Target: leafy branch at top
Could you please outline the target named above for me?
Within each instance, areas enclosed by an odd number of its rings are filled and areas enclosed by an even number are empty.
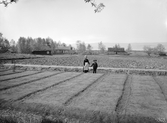
[[[7,6],[7,5],[12,3],[15,2],[16,4],[17,0],[1,0],[0,3],[0,4],[4,4],[5,6],[6,8]]]
[[[101,12],[104,8],[106,6],[102,3],[98,4],[96,4],[95,0],[83,0],[87,3],[91,3],[92,7],[95,7],[95,11],[94,9],[95,13],[97,12]]]
[[[102,3],[98,4],[96,4],[95,0],[83,0],[87,3],[91,3],[92,7],[95,7],[95,11],[94,9],[95,13],[97,12],[101,12],[104,8],[106,6]],[[6,8],[8,5],[9,4],[15,2],[16,4],[17,0],[0,0],[0,4],[4,4]]]

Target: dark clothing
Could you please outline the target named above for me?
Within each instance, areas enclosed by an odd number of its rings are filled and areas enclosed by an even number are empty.
[[[85,66],[85,62],[89,62],[87,63],[90,64],[88,59],[84,59],[83,65]]]
[[[89,70],[83,70],[84,74],[85,73],[89,72]]]
[[[93,66],[93,73],[97,73],[96,72],[98,65],[95,61],[91,66]]]

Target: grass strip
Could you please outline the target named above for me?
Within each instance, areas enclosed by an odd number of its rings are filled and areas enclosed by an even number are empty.
[[[44,91],[48,89],[53,87],[62,83],[70,80],[82,75],[84,73],[80,73],[82,74],[79,74],[75,76],[65,80],[63,80],[59,82],[45,88],[34,91],[19,98],[13,101],[19,101],[30,96],[39,92]]]
[[[86,110],[80,109],[69,109],[66,107],[57,107],[40,104],[32,103],[33,104],[21,103],[22,104],[17,103],[15,104],[9,104],[0,108],[2,110],[6,110],[10,113],[6,119],[8,119],[8,121],[10,121],[11,115],[12,117],[12,112],[14,112],[14,117],[17,118],[17,114],[20,118],[20,116],[23,116],[23,121],[27,121],[24,118],[28,117],[27,119],[35,116],[34,120],[35,119],[36,119],[41,122],[36,122],[39,123],[166,123],[166,121],[162,121],[162,119],[156,119],[152,117],[149,117],[137,114],[121,116],[124,118],[120,119],[119,118],[119,122],[117,122],[118,120],[114,115],[103,112]],[[26,113],[32,116],[23,115]],[[23,122],[26,123],[33,123],[31,122]],[[18,121],[19,120],[15,119],[14,121]],[[43,119],[38,119],[38,117]],[[9,122],[5,122],[5,123],[9,123]],[[19,114],[17,113],[18,111],[19,113]]]
[[[99,80],[103,78],[105,75],[106,74],[103,74],[94,81],[80,91],[79,92],[75,94],[67,100],[64,104],[65,106],[69,105],[71,101],[85,91],[95,83]]]
[[[162,86],[164,86],[160,84],[160,82],[156,79],[157,78],[153,76],[153,79],[157,84],[160,88],[161,92],[163,95],[167,103],[167,96],[166,98],[165,93]]]
[[[40,71],[35,73],[24,75],[16,77],[8,78],[9,79],[0,80],[0,82],[6,81],[14,79],[22,78],[23,77],[29,76],[40,73],[43,71]]]
[[[0,74],[0,76],[11,75],[11,74],[15,74],[20,73],[25,71],[18,71],[16,72],[7,73],[3,74]]]
[[[9,89],[15,87],[19,86],[30,83],[41,80],[47,78],[51,77],[55,75],[57,75],[65,72],[59,72],[57,73],[40,78],[36,79],[35,79],[31,81],[26,82],[15,85],[10,86],[6,87],[0,89],[0,91]]]

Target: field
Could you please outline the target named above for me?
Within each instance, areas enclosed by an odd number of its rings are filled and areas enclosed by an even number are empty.
[[[160,76],[156,74],[155,75],[139,74],[133,74],[133,71],[127,73],[125,72],[101,72],[98,69],[98,73],[94,74],[92,72],[86,73],[76,70],[76,67],[82,67],[83,56],[76,55],[42,56],[30,56],[32,55],[15,56],[5,55],[1,57],[2,63],[11,63],[11,59],[16,59],[15,64],[42,65],[54,65],[63,66],[67,70],[60,70],[54,69],[50,66],[47,67],[50,69],[32,69],[29,65],[26,69],[23,67],[17,67],[14,69],[11,67],[5,67],[1,64],[0,73],[0,122],[21,123],[79,123],[77,122],[86,123],[167,123],[167,78],[166,74]],[[126,68],[140,71],[140,69],[149,69],[149,73],[155,70],[167,70],[167,60],[163,57],[156,57],[114,56],[104,56],[88,56],[89,60],[97,59],[99,64],[99,69],[103,67],[107,69],[110,68]],[[68,70],[68,66],[73,66],[75,70],[73,72]]]
[[[0,108],[3,113],[0,117],[9,117],[9,114],[15,111],[22,112],[22,116],[26,112],[31,112],[31,115],[34,114],[33,116],[27,115],[23,116],[30,119],[33,117],[37,118],[34,122],[41,121],[41,116],[46,115],[47,119],[55,119],[48,116],[54,116],[63,122],[114,122],[112,123],[121,122],[127,122],[127,119],[131,118],[131,120],[138,118],[138,122],[142,120],[141,117],[147,119],[148,117],[153,122],[159,121],[166,122],[167,116],[167,93],[166,89],[167,85],[167,76],[146,76],[126,74],[102,73],[93,74],[93,73],[68,72],[54,71],[17,71],[14,73],[10,70],[1,70],[0,75]],[[18,120],[16,115],[15,118]],[[8,112],[10,108],[10,113]]]
[[[126,68],[151,69],[158,69],[167,70],[167,57],[158,57],[136,56],[126,56],[122,55],[118,56],[114,55],[89,55],[88,58],[91,63],[92,63],[94,59],[96,59],[98,63],[99,67],[121,68]],[[84,56],[82,55],[62,55],[44,56],[26,55],[22,55],[14,54],[16,55],[8,54],[0,54],[0,59],[2,59],[1,62],[6,63],[11,63],[11,59],[12,59],[16,58],[15,62],[19,64],[26,64],[45,65],[49,65],[68,66],[82,66],[83,64]]]

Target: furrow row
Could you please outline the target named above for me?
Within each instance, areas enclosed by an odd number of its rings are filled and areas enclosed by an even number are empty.
[[[23,96],[13,101],[18,101],[26,98],[39,92],[41,92],[53,87],[62,83],[70,80],[82,75],[83,73],[80,74],[75,76],[74,76],[65,80],[60,81],[57,83],[51,85],[47,87],[34,91]]]
[[[0,82],[11,80],[16,79],[23,77],[30,76],[36,74],[41,73],[41,71],[26,71],[21,73],[14,75],[16,74],[7,75],[3,76],[0,78]]]
[[[70,97],[72,97],[82,90],[88,88],[88,85],[91,86],[89,85],[96,81],[102,74],[83,74],[83,75],[78,77],[74,79],[72,79],[64,83],[59,84],[58,86],[54,86],[54,87],[46,91],[44,91],[41,93],[39,93],[32,97],[25,100],[24,101],[24,102],[29,103],[38,103],[54,105],[64,106],[65,102],[67,102],[72,99],[74,99]]]
[[[162,95],[163,94],[166,101],[167,103],[167,89],[166,91],[167,87],[167,78],[163,77],[165,78],[160,77],[156,77],[154,76],[153,78],[156,83],[157,83],[161,90]]]
[[[58,74],[58,75],[47,78],[37,81],[36,81],[32,83],[22,85],[18,87],[5,90],[0,92],[1,97],[0,98],[1,99],[8,101],[18,101],[30,96],[37,93],[37,92],[41,92],[50,88],[59,84],[67,81],[74,78],[79,76],[83,74],[81,73],[75,73],[65,72],[67,73]]]
[[[55,75],[57,75],[62,73],[64,72],[48,72],[50,73],[44,72],[46,73],[39,73],[36,75],[32,75],[31,78],[27,77],[16,79],[15,81],[13,80],[6,81],[2,83],[0,83],[0,91],[9,89],[15,87],[21,86],[22,85],[27,84],[38,81],[44,79],[51,77]]]
[[[89,88],[99,80],[103,78],[105,74],[102,74],[102,75],[91,83],[86,86],[86,87],[82,89],[78,92],[76,93],[67,100],[66,99],[66,103],[65,101],[63,105],[67,106],[68,105],[72,102],[73,99],[78,97],[78,96]]]
[[[129,82],[128,81],[129,75],[127,75],[124,81],[122,92],[122,93],[118,99],[115,109],[115,111],[119,114],[120,111],[121,113],[122,109],[122,108],[124,100],[122,99],[125,99],[125,95],[127,90],[128,85],[129,87]]]
[[[86,109],[96,111],[106,112],[110,114],[114,113],[116,111],[114,111],[118,98],[120,97],[123,86],[123,83],[126,77],[126,75],[124,74],[105,74],[102,78],[98,80],[84,91],[84,93],[79,93],[81,94],[77,95],[77,98],[74,98],[68,105],[68,107],[75,108]],[[81,90],[80,92],[82,92]]]

